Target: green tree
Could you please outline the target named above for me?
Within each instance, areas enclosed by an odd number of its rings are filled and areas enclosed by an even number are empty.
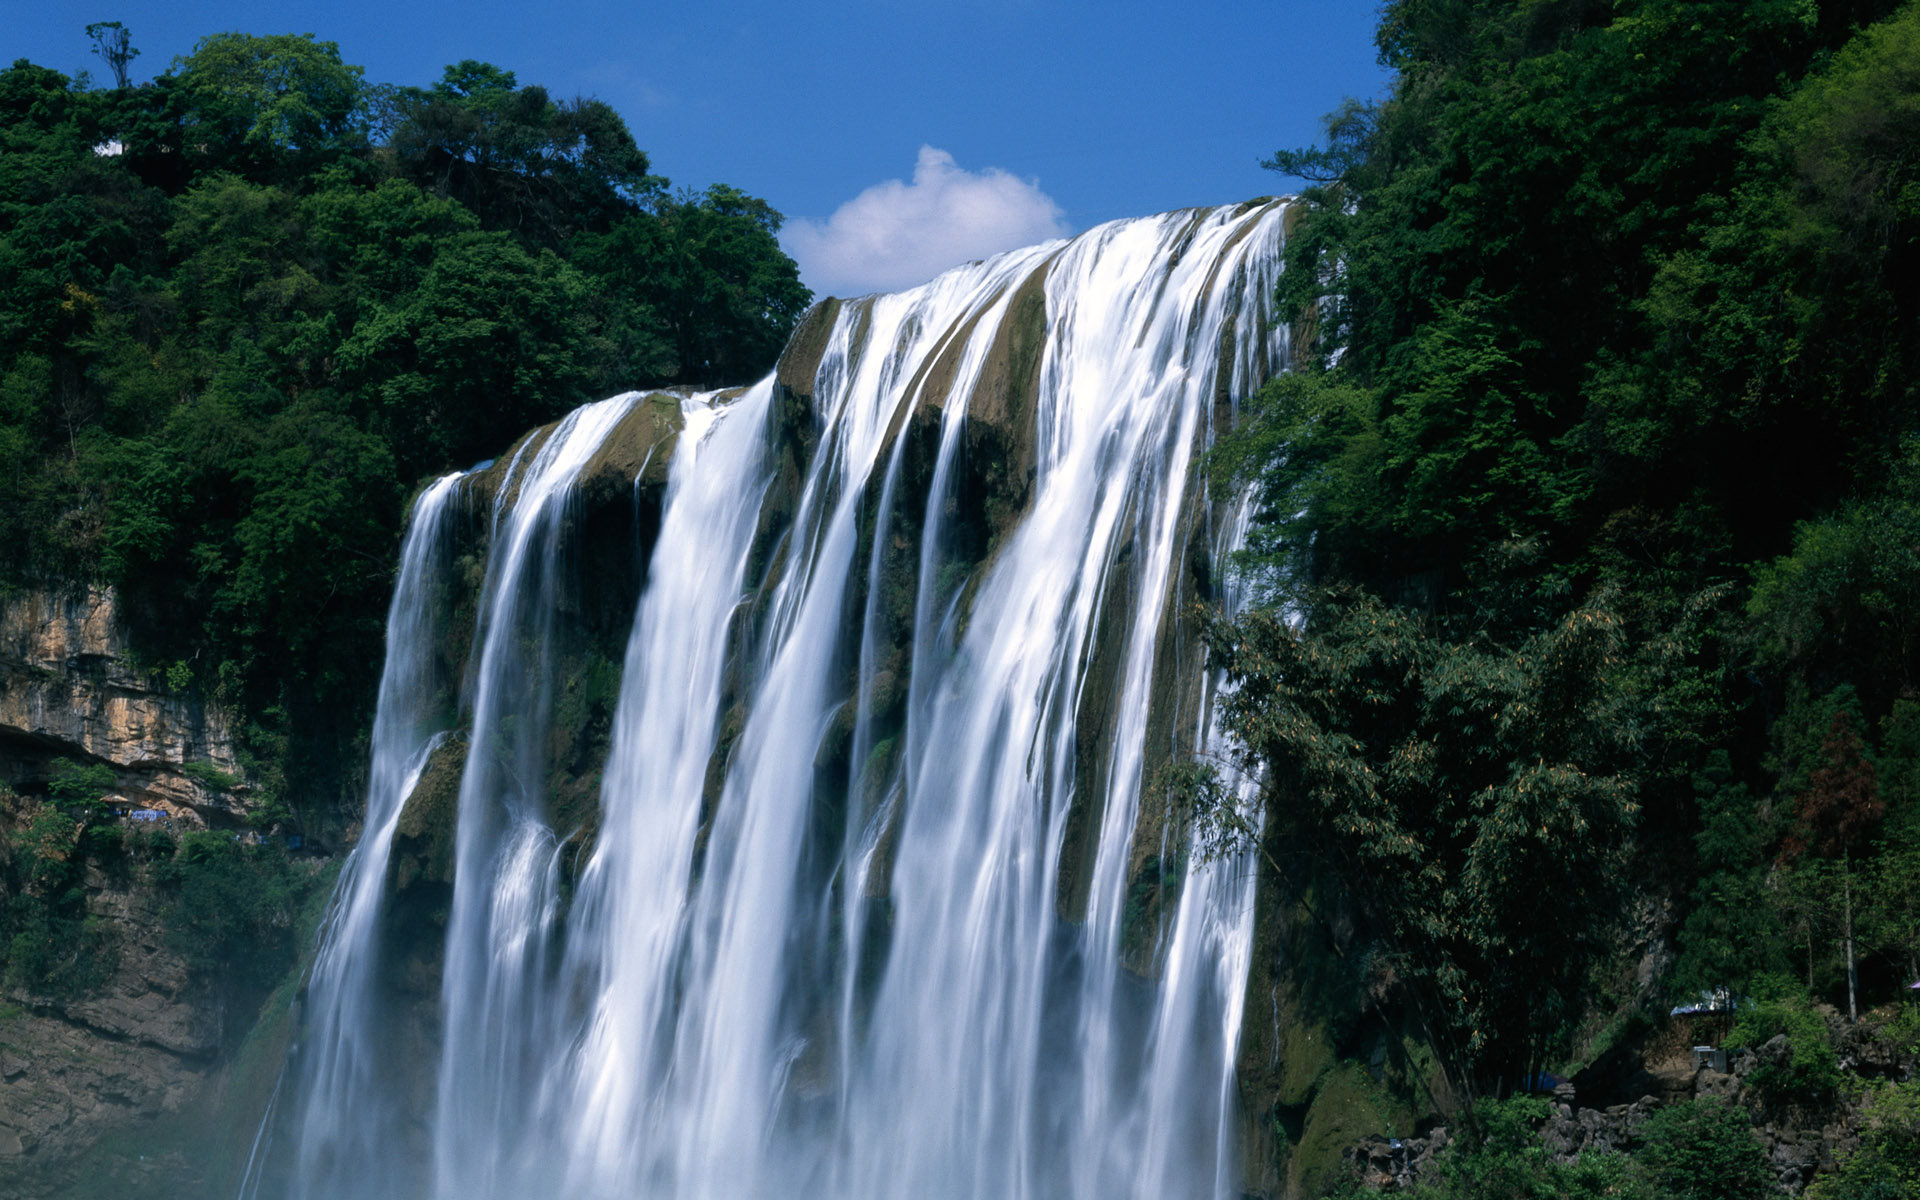
[[[201,38],[190,55],[175,60],[172,66],[184,108],[185,142],[189,152],[208,166],[229,166],[250,174],[299,176],[325,160],[364,147],[362,68],[342,62],[337,43],[317,40],[312,34],[254,35],[230,31]]]
[[[681,362],[699,362],[701,378],[764,370],[807,298],[775,238],[779,214],[730,188],[671,200],[619,115],[599,100],[559,98],[487,63],[461,62],[428,90],[373,85],[314,34],[207,36],[148,85],[96,90],[23,60],[0,73],[0,509],[0,588],[114,584],[141,657],[167,666],[169,680],[240,706],[250,799],[273,824],[336,805],[372,703],[379,633],[407,489],[421,479],[496,453],[529,427],[614,390],[681,377]],[[642,266],[592,250],[593,240],[630,222],[654,241]],[[122,28],[108,21],[91,30],[106,50],[132,52]]]
[[[1450,1140],[1418,1184],[1394,1193],[1414,1200],[1652,1200],[1662,1195],[1649,1186],[1637,1165],[1624,1154],[1589,1152],[1568,1163],[1557,1162],[1542,1142],[1537,1129],[1551,1112],[1545,1101],[1527,1096],[1504,1100],[1482,1100],[1474,1109],[1468,1135]],[[1356,1188],[1334,1194],[1355,1200],[1373,1193]]]
[[[1920,610],[1912,601],[1920,592],[1920,465],[1904,459],[1883,493],[1844,504],[1832,514],[1796,525],[1791,552],[1757,567],[1748,608],[1758,665],[1823,692],[1842,685],[1852,687],[1868,713],[1887,713],[1896,698],[1920,685]]]
[[[317,882],[311,873],[300,870],[280,847],[246,845],[218,831],[193,831],[183,836],[176,852],[152,870],[155,883],[169,896],[164,911],[167,941],[195,971],[213,978],[231,998],[255,1000],[273,985],[300,951],[293,941],[299,912]]]
[[[1300,790],[1338,796],[1384,795],[1399,738],[1368,705],[1409,694],[1376,678],[1373,651],[1339,638],[1356,588],[1391,621],[1444,645],[1517,648],[1560,627],[1581,597],[1606,593],[1626,646],[1611,686],[1640,749],[1633,767],[1650,879],[1693,864],[1677,988],[1715,987],[1785,966],[1798,941],[1832,932],[1850,964],[1891,941],[1857,883],[1872,841],[1775,867],[1793,799],[1849,792],[1839,760],[1820,752],[1835,688],[1851,687],[1865,731],[1913,689],[1913,491],[1907,441],[1920,418],[1920,296],[1912,215],[1920,5],[1890,2],[1642,0],[1611,4],[1398,0],[1383,7],[1378,46],[1396,78],[1385,100],[1336,111],[1323,148],[1278,153],[1268,165],[1307,181],[1279,285],[1297,367],[1256,396],[1217,461],[1228,479],[1257,482],[1261,508],[1245,562],[1302,624],[1299,644],[1343,650],[1335,671],[1272,654],[1322,695],[1255,688],[1245,699],[1277,724],[1248,744],[1282,781],[1317,759]],[[1359,829],[1365,805],[1344,800],[1306,805],[1305,836]],[[1467,737],[1462,703],[1430,714],[1436,758]],[[1363,892],[1412,867],[1352,859],[1340,874]],[[1555,761],[1551,738],[1517,723],[1511,759]],[[1366,765],[1324,786],[1343,754]]]
[[[458,235],[479,229],[479,219],[463,205],[434,196],[402,179],[388,178],[371,187],[362,186],[342,169],[321,173],[316,190],[302,200],[299,218],[307,237],[325,250],[323,271],[346,290],[352,320],[381,304],[396,301],[420,286],[440,249]]]
[[[1881,797],[1888,811],[1874,861],[1872,881],[1864,888],[1874,896],[1882,919],[1881,943],[1894,955],[1904,983],[1920,980],[1920,702],[1897,700],[1881,724],[1881,753],[1875,763]]]
[[[437,195],[455,199],[478,214],[488,228],[509,230],[536,246],[557,249],[577,230],[604,230],[661,185],[648,174],[649,161],[618,114],[602,101],[578,98],[556,103],[540,85],[519,86],[514,73],[488,63],[466,60],[446,68],[441,80],[430,89],[403,89],[394,95],[396,114],[390,145],[407,176]]]
[[[1838,884],[1846,967],[1849,1020],[1858,1021],[1853,857],[1867,846],[1868,840],[1884,814],[1874,769],[1844,707],[1835,712],[1820,751],[1820,764],[1810,775],[1807,790],[1796,800],[1796,824],[1783,849],[1783,856],[1790,861],[1810,852],[1839,860]]]
[[[63,804],[89,804],[99,800],[116,787],[116,777],[112,768],[104,763],[80,763],[67,759],[56,759],[52,767],[52,777],[48,786],[49,794]]]
[[[1835,1170],[1815,1180],[1806,1191],[1809,1200],[1920,1200],[1920,1087],[1911,1082],[1880,1081],[1869,1086],[1862,1107],[1864,1133],[1859,1148],[1839,1162]]]
[[[417,289],[366,314],[339,349],[340,374],[354,391],[367,425],[394,448],[403,476],[415,477],[448,464],[471,463],[499,449],[503,430],[520,430],[548,421],[590,397],[598,359],[608,348],[590,324],[592,281],[550,252],[528,252],[506,234],[471,231],[444,241]]]
[[[1763,817],[1760,802],[1736,776],[1727,750],[1714,751],[1693,782],[1700,823],[1694,838],[1696,862],[1690,908],[1679,937],[1681,953],[1673,971],[1672,993],[1685,1001],[1722,988],[1744,994],[1755,974],[1788,969],[1781,921],[1782,907],[1769,884],[1768,866],[1775,838]]]
[[[1776,111],[1769,100],[1867,22],[1896,6],[1663,0],[1607,5],[1403,1],[1385,6],[1378,42],[1397,79],[1386,102],[1336,113],[1325,150],[1276,154],[1270,166],[1317,177],[1289,246],[1280,290],[1306,366],[1367,397],[1350,415],[1361,431],[1308,431],[1363,451],[1306,449],[1304,458],[1323,464],[1306,498],[1320,577],[1362,581],[1390,598],[1464,584],[1489,540],[1547,534],[1554,559],[1576,568],[1623,513],[1687,511],[1710,570],[1770,546],[1781,524],[1836,496],[1852,456],[1884,447],[1892,412],[1911,412],[1911,371],[1895,368],[1913,342],[1904,297],[1857,311],[1876,341],[1872,381],[1850,366],[1856,388],[1797,368],[1793,389],[1774,387],[1757,373],[1776,363],[1846,365],[1813,339],[1745,336],[1785,328],[1767,306],[1833,289],[1852,274],[1814,266],[1813,252],[1772,254],[1821,189],[1795,194],[1779,158],[1802,159],[1831,114],[1882,96],[1885,142],[1897,141],[1909,82],[1896,66],[1910,12],[1836,58],[1829,79],[1858,77],[1844,86],[1814,82]],[[1895,224],[1859,228],[1877,282],[1909,241]],[[1899,167],[1847,184],[1897,198],[1904,178]],[[1865,142],[1870,120],[1843,126]],[[1724,314],[1726,322],[1702,327],[1700,314]]]
[[[1264,765],[1275,790],[1268,807],[1270,836],[1304,841],[1347,880],[1411,982],[1413,1003],[1458,1087],[1467,1095],[1540,1067],[1551,1040],[1575,1012],[1590,969],[1611,951],[1625,855],[1638,812],[1632,758],[1637,726],[1626,685],[1621,623],[1603,604],[1582,607],[1546,631],[1507,648],[1479,637],[1446,637],[1429,622],[1352,591],[1315,599],[1316,622],[1297,632],[1277,613],[1262,610],[1208,630],[1213,656],[1234,683],[1223,710],[1251,765]]]
[[[1751,1083],[1770,1099],[1802,1103],[1827,1101],[1843,1081],[1826,1022],[1806,993],[1785,976],[1755,979],[1752,1001],[1741,1008],[1725,1040],[1728,1047],[1760,1049],[1777,1036],[1786,1038],[1786,1057],[1763,1062],[1752,1071]]]
[[[68,815],[64,805],[27,801],[0,787],[0,813],[10,831],[0,849],[0,893],[7,897],[0,913],[0,963],[7,986],[36,996],[83,994],[103,984],[116,963],[115,944],[107,930],[88,914],[86,872],[95,843],[89,836],[89,821]],[[60,777],[72,783],[73,774]]]
[[[130,82],[129,71],[131,60],[139,55],[140,51],[132,47],[130,33],[120,21],[89,23],[85,31],[94,48],[94,53],[107,65],[113,76],[117,88],[127,88]]]
[[[796,264],[781,250],[776,237],[783,218],[763,201],[721,184],[704,192],[656,201],[648,213],[629,216],[607,233],[579,238],[572,260],[607,281],[630,326],[657,333],[672,357],[639,358],[644,373],[650,365],[656,379],[711,385],[754,378],[770,369],[812,296],[800,282]]]
[[[1746,1114],[1738,1107],[1713,1097],[1664,1106],[1653,1113],[1640,1133],[1643,1146],[1637,1158],[1661,1193],[1676,1200],[1753,1200],[1779,1191],[1771,1166]]]

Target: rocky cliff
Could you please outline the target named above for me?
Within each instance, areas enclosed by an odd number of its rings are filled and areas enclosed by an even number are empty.
[[[119,885],[96,873],[88,903],[88,917],[112,927],[115,968],[104,983],[78,999],[13,987],[0,1004],[0,1198],[74,1195],[89,1151],[101,1143],[147,1134],[157,1121],[178,1120],[201,1096],[219,1046],[220,1015],[211,990],[193,980],[183,958],[167,947],[155,892]],[[142,1174],[148,1183],[176,1182],[186,1168],[161,1156]]]
[[[0,1198],[194,1193],[206,1176],[204,1148],[230,1087],[232,1053],[259,1008],[260,994],[205,968],[174,927],[186,897],[214,895],[185,888],[174,860],[182,839],[194,834],[226,840],[247,820],[249,792],[242,782],[231,713],[169,686],[134,655],[112,591],[86,588],[69,592],[17,591],[0,605],[0,854],[11,935],[0,997]],[[49,784],[74,766],[89,769],[104,794],[79,806],[49,801]],[[281,859],[292,878],[320,883],[327,864]],[[225,928],[232,914],[199,910],[195,927]],[[128,819],[138,809],[160,814],[147,821]]]
[[[0,781],[20,791],[35,791],[48,781],[51,764],[59,760],[105,764],[116,774],[116,788],[108,803],[165,810],[173,819],[195,826],[236,825],[245,815],[244,788],[223,786],[238,776],[232,716],[195,696],[168,689],[161,674],[143,668],[132,651],[111,589],[88,588],[67,592],[31,591],[13,594],[0,604]]]

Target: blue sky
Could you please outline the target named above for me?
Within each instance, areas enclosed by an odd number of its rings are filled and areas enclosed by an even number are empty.
[[[273,0],[0,0],[0,56],[104,75],[82,31],[92,20],[122,20],[133,34],[135,80],[150,78],[208,32],[306,33],[331,41],[373,81],[425,85],[460,58],[489,60],[559,95],[595,95],[620,110],[658,171],[683,187],[725,182],[766,199],[791,219],[786,241],[815,289],[843,293],[912,283],[953,262],[1121,217],[1186,206],[1232,202],[1285,189],[1286,182],[1256,164],[1273,149],[1315,141],[1321,117],[1347,96],[1374,97],[1385,83],[1371,45],[1377,5],[1369,0],[1267,0],[1263,3],[1013,0],[937,4],[914,0],[865,0],[655,4],[581,0],[550,8],[520,0],[404,0],[289,3]]]

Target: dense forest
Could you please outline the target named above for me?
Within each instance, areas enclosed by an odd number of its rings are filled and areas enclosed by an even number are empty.
[[[1267,586],[1268,607],[1210,633],[1217,657],[1242,684],[1231,713],[1251,759],[1272,767],[1267,840],[1362,914],[1367,988],[1416,1014],[1458,1095],[1499,1096],[1536,1073],[1590,1062],[1608,1030],[1715,996],[1739,1003],[1735,1043],[1796,1030],[1794,1061],[1775,1082],[1781,1098],[1814,1101],[1843,1087],[1814,1006],[1829,1003],[1849,1020],[1898,1004],[1920,972],[1920,41],[1920,6],[1860,0],[1395,0],[1383,7],[1377,47],[1395,76],[1387,98],[1333,113],[1322,147],[1278,152],[1267,165],[1309,183],[1281,287],[1296,369],[1267,386],[1215,463],[1224,478],[1258,481],[1264,517],[1245,563]],[[1914,1195],[1912,1121],[1870,1194],[1864,1176],[1835,1195]],[[1631,968],[1650,944],[1663,948],[1649,994]],[[1227,811],[1220,826],[1250,831],[1254,814]]]
[[[0,73],[0,512],[0,587],[115,585],[154,674],[242,711],[260,820],[284,823],[341,801],[369,719],[399,535],[409,495],[425,480],[497,452],[528,428],[611,392],[652,385],[736,383],[768,370],[810,297],[775,238],[782,218],[764,202],[725,185],[679,192],[657,174],[618,114],[598,99],[561,99],[493,64],[460,61],[429,87],[378,85],[313,35],[212,34],[146,84],[128,83],[137,47],[119,22],[88,28],[113,86],[94,86],[22,60]]]

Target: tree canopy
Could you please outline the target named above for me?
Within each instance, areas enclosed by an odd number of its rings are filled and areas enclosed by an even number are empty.
[[[1335,111],[1322,147],[1278,151],[1267,165],[1306,181],[1279,288],[1296,367],[1259,393],[1214,458],[1222,482],[1254,486],[1262,510],[1243,561],[1291,624],[1260,614],[1213,628],[1214,650],[1241,689],[1228,706],[1247,753],[1271,780],[1264,826],[1341,855],[1373,941],[1408,965],[1386,1002],[1419,1012],[1469,1093],[1578,1053],[1580,1021],[1609,1005],[1659,1007],[1708,986],[1742,989],[1793,970],[1815,999],[1842,999],[1856,955],[1866,996],[1891,996],[1913,967],[1915,706],[1920,578],[1913,575],[1920,381],[1920,5],[1879,0],[1394,0],[1383,7],[1377,46],[1395,78],[1386,99]],[[1672,904],[1681,952],[1671,969],[1637,992],[1621,959],[1638,938],[1607,887]],[[1598,655],[1556,689],[1534,677],[1562,642]],[[1529,925],[1551,896],[1554,930]]]
[[[329,804],[372,701],[381,623],[407,496],[423,479],[475,462],[583,401],[633,387],[746,381],[769,369],[810,296],[774,237],[781,217],[762,201],[725,186],[676,197],[613,108],[593,98],[559,100],[492,63],[458,62],[429,88],[377,85],[316,35],[211,34],[151,82],[129,87],[119,74],[138,53],[124,25],[89,28],[118,85],[97,90],[22,59],[0,73],[0,497],[0,585],[117,584],[136,623],[136,648],[158,673],[242,706],[257,750],[310,801]]]

